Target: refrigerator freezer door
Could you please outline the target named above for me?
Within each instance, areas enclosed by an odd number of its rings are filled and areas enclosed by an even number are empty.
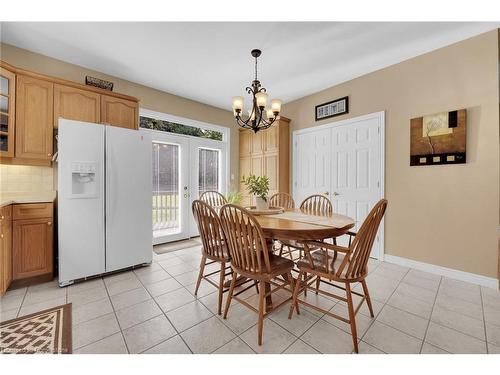
[[[58,134],[58,239],[59,284],[64,285],[74,280],[103,273],[105,269],[105,254],[104,207],[105,203],[104,190],[104,145],[105,127],[101,125],[60,119]]]
[[[108,272],[152,261],[152,142],[150,133],[145,131],[139,131],[107,126],[106,133],[106,272]]]

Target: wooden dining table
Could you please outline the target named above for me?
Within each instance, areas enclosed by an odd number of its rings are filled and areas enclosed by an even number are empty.
[[[322,240],[342,236],[355,226],[355,220],[347,216],[333,213],[331,216],[320,216],[309,213],[298,208],[293,209],[286,209],[283,213],[268,215],[255,215],[262,229],[268,245],[269,251],[272,252],[275,240],[294,240],[298,241],[305,240]],[[272,299],[270,295],[266,298],[266,306],[272,307]],[[266,291],[269,291],[270,285],[266,283]]]

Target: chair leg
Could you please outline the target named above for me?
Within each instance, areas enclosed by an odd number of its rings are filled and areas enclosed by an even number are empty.
[[[315,294],[318,295],[319,291],[320,283],[321,279],[320,276],[317,276],[316,280],[316,284],[315,289],[316,287]]]
[[[299,314],[298,301],[297,301],[301,283],[302,277],[302,271],[299,271],[299,274],[297,280],[296,280],[292,298],[292,303],[290,307],[288,319],[291,319],[293,314],[294,307],[296,308],[297,312],[297,314]]]
[[[265,288],[264,281],[260,281],[259,304],[259,308],[258,329],[258,346],[262,345],[263,323],[264,316],[265,302]]]
[[[194,295],[196,296],[202,279],[206,262],[206,258],[207,259],[205,255],[203,255],[200,264],[200,269],[199,273],[195,290]]]
[[[305,284],[304,293],[305,298],[307,295],[307,288],[308,290],[307,281],[307,273],[303,273],[303,279]]]
[[[357,333],[355,317],[353,303],[352,295],[350,287],[350,283],[346,283],[346,292],[348,308],[349,316],[349,322],[351,327],[351,331],[354,348],[354,350],[357,354],[359,352],[358,350]]]
[[[370,315],[373,319],[374,315],[371,300],[366,282],[364,279],[361,282],[368,307],[370,312]]]
[[[218,315],[221,315],[221,313],[223,297],[224,281],[225,277],[225,262],[221,262],[220,277],[219,281],[218,300]]]
[[[233,272],[233,277],[231,281],[230,287],[227,298],[226,305],[224,312],[223,318],[226,319],[230,305],[232,299],[233,293],[238,275],[236,272]]]

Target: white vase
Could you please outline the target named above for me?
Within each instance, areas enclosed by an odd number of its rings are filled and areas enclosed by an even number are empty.
[[[257,196],[255,197],[256,209],[259,210],[264,210],[268,209],[268,202],[261,197]]]

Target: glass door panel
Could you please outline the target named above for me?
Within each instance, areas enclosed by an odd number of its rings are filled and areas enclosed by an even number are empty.
[[[186,219],[188,211],[186,205],[188,198],[186,191],[187,187],[183,171],[186,163],[186,154],[183,158],[183,153],[187,153],[187,145],[182,142],[168,143],[163,140],[153,140],[152,149],[153,188],[152,195],[153,243],[161,243],[180,239],[188,236],[187,231]]]
[[[202,148],[198,148],[198,196],[207,191],[220,191],[220,171],[219,167],[220,163],[220,150]]]

